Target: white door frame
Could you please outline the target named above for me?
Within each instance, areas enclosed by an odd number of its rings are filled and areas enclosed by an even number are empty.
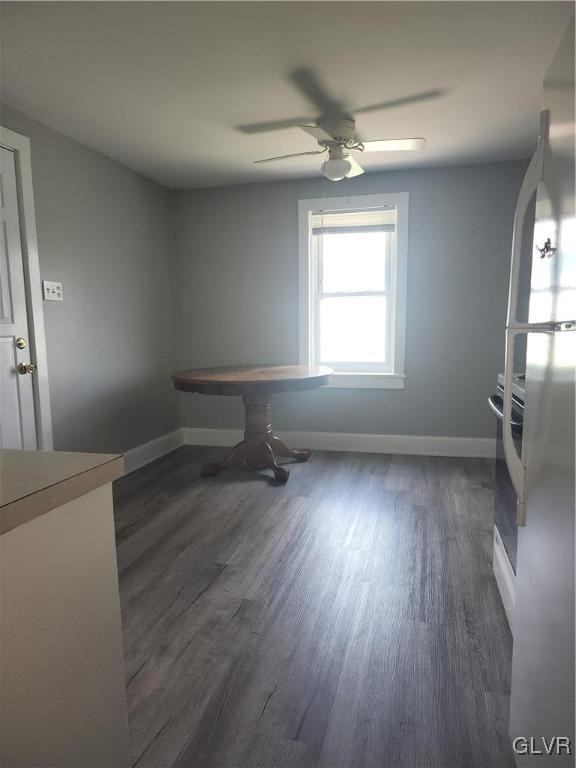
[[[23,264],[29,329],[29,342],[31,358],[37,367],[33,377],[37,441],[39,450],[53,450],[51,413],[45,332],[35,214],[32,179],[31,154],[30,138],[0,126],[0,145],[14,152],[16,170]]]

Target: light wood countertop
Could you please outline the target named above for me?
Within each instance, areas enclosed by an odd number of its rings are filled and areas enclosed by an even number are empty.
[[[107,454],[7,450],[0,450],[0,533],[4,533],[119,477],[125,473],[123,455]]]

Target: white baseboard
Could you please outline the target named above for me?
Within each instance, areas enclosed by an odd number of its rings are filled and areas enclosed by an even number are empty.
[[[292,447],[304,447],[317,450],[417,455],[490,458],[494,456],[495,443],[492,439],[451,437],[391,435],[344,433],[291,431],[280,431],[276,433]],[[134,471],[184,445],[217,446],[229,447],[242,440],[244,431],[238,429],[219,429],[184,427],[124,452],[126,473]]]
[[[291,431],[277,431],[278,436],[283,439],[292,447],[303,447],[318,450],[440,456],[492,458],[495,454],[495,440],[488,438],[480,438],[394,435]],[[208,446],[231,446],[242,440],[244,431],[237,429],[217,429],[186,427],[182,429],[184,434],[184,444]]]
[[[513,622],[515,603],[515,596],[516,578],[499,533],[497,527],[494,525],[493,564],[494,573],[510,628],[513,635]]]
[[[184,430],[181,427],[167,434],[125,452],[124,457],[126,474],[131,472],[169,453],[184,444]]]

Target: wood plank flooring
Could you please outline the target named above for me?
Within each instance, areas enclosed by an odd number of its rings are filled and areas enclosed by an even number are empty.
[[[512,641],[491,569],[493,484],[491,462],[481,460],[316,452],[308,464],[294,464],[287,486],[272,485],[266,476],[237,467],[215,478],[200,478],[200,463],[224,453],[221,449],[184,447],[115,483],[115,508],[130,722],[135,767],[326,768],[512,768],[514,763],[507,733]]]

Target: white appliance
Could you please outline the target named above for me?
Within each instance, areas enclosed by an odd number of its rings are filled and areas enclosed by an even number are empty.
[[[575,619],[575,399],[576,331],[576,221],[574,183],[574,24],[573,20],[544,81],[544,104],[537,147],[522,184],[515,215],[506,339],[502,429],[505,457],[518,500],[518,530],[515,603],[513,621],[513,657],[510,726],[518,766],[574,766],[575,732],[575,666],[574,661]],[[519,320],[517,308],[522,230],[526,212],[536,192],[536,215],[528,324]],[[522,450],[518,455],[512,432],[514,341],[523,334],[527,334],[527,358]]]

